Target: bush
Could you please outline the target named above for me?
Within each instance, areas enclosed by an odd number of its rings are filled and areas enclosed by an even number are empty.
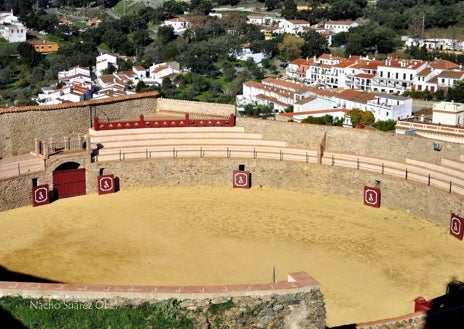
[[[397,121],[391,120],[388,120],[384,121],[376,121],[372,126],[377,129],[383,131],[390,131],[395,130],[396,122]]]

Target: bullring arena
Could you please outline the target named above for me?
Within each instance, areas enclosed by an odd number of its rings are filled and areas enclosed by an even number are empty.
[[[255,284],[286,280],[288,273],[304,271],[319,282],[327,313],[327,327],[399,317],[413,312],[415,297],[433,298],[444,294],[449,280],[464,280],[463,242],[450,236],[449,222],[451,213],[464,214],[463,197],[464,146],[445,142],[441,151],[433,150],[432,140],[367,131],[238,118],[232,127],[154,128],[98,131],[91,117],[106,117],[105,122],[138,122],[138,114],[145,114],[145,121],[164,115],[174,117],[176,111],[193,116],[230,118],[233,109],[225,106],[158,99],[149,94],[110,103],[89,103],[77,108],[66,109],[56,108],[1,113],[2,148],[1,173],[16,172],[0,181],[2,193],[0,225],[1,265],[8,270],[58,282],[94,285],[131,285],[192,286]],[[85,170],[85,195],[61,199],[39,207],[30,207],[32,182],[53,186],[53,171],[71,166]],[[51,154],[44,154],[42,141],[62,140],[74,134],[86,142],[82,152],[47,149]],[[111,174],[118,178],[120,190],[116,193],[97,195],[97,176]],[[233,188],[233,174],[242,164],[251,175],[251,189]],[[365,185],[381,189],[381,208],[367,206],[362,203]],[[39,158],[45,166],[36,170],[34,158]],[[28,148],[41,156],[26,155]],[[21,157],[22,162],[10,161]]]

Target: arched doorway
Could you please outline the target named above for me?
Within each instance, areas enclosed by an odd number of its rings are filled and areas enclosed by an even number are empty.
[[[79,168],[80,164],[75,162],[67,162],[58,166],[53,172],[53,193],[54,199],[58,199],[82,195],[86,195],[86,189],[85,168]]]

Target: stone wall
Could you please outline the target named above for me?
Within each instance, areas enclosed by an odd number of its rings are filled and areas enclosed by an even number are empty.
[[[287,141],[293,147],[316,149],[326,134],[325,151],[361,155],[395,161],[403,161],[407,158],[438,164],[444,158],[459,161],[459,157],[464,154],[464,144],[442,142],[442,151],[433,150],[433,140],[417,136],[400,135],[367,129],[355,129],[327,126],[312,125],[288,122],[242,118],[237,118],[237,125],[245,127],[245,131],[263,134],[266,139]]]
[[[427,318],[426,312],[418,312],[395,318],[375,321],[366,323],[360,323],[356,325],[356,329],[402,329],[406,328],[411,329],[422,329],[427,328],[426,324]]]
[[[53,299],[69,303],[98,301],[107,308],[134,305],[146,301],[153,303],[169,300],[179,302],[175,313],[185,315],[192,320],[196,328],[223,328],[246,329],[252,328],[259,329],[277,328],[288,329],[296,328],[303,329],[324,329],[326,320],[325,304],[318,282],[304,272],[297,272],[288,274],[288,280],[269,284],[250,284],[219,286],[137,286],[87,285],[43,283],[0,282],[0,297],[7,296],[21,296],[32,300],[41,299],[30,304],[47,304],[47,300]]]
[[[79,103],[63,104],[48,106],[34,106],[4,109],[0,110],[0,158],[28,153],[34,150],[34,138],[45,140],[52,138],[61,140],[65,137],[84,135],[92,125],[94,116],[98,116],[103,121],[108,121],[132,118],[138,118],[140,114],[155,113],[157,92],[144,93],[102,100],[87,101]]]
[[[185,112],[195,113],[210,114],[223,115],[228,116],[231,114],[236,114],[235,105],[227,104],[214,103],[210,103],[191,101],[173,99],[159,98],[157,101],[157,112],[169,112],[169,111],[186,113]]]
[[[18,178],[0,181],[0,189],[2,193],[0,200],[0,211],[31,204],[30,193],[32,177],[37,177],[39,184],[52,184],[52,171],[60,164],[68,160],[81,163],[86,169],[87,193],[97,193],[97,177],[102,167],[104,174],[113,174],[119,178],[120,189],[130,189],[143,186],[219,185],[232,186],[232,171],[238,169],[239,164],[244,164],[246,169],[252,173],[252,188],[268,187],[310,193],[332,195],[363,202],[363,189],[365,185],[372,186],[376,180],[380,181],[380,187],[382,191],[382,206],[403,211],[448,226],[450,212],[464,213],[464,207],[461,197],[424,185],[418,184],[402,179],[363,171],[324,165],[288,162],[260,159],[220,159],[204,158],[188,159],[184,158],[147,160],[143,161],[126,161],[102,163],[91,163],[85,154],[80,157],[64,158],[51,161],[46,174],[22,176]]]

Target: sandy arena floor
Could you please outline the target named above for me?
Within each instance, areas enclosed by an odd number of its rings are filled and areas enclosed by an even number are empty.
[[[9,270],[68,283],[182,285],[271,282],[273,265],[276,270],[277,280],[286,280],[288,272],[305,271],[320,282],[327,306],[327,325],[332,326],[397,316],[412,312],[415,298],[421,295],[428,299],[445,293],[446,285],[452,279],[464,280],[464,243],[451,237],[448,228],[396,211],[366,207],[361,203],[332,197],[261,188],[246,190],[229,187],[202,187],[160,187],[126,190],[110,195],[90,195],[60,200],[49,205],[34,208],[30,206],[0,213],[0,264]]]

